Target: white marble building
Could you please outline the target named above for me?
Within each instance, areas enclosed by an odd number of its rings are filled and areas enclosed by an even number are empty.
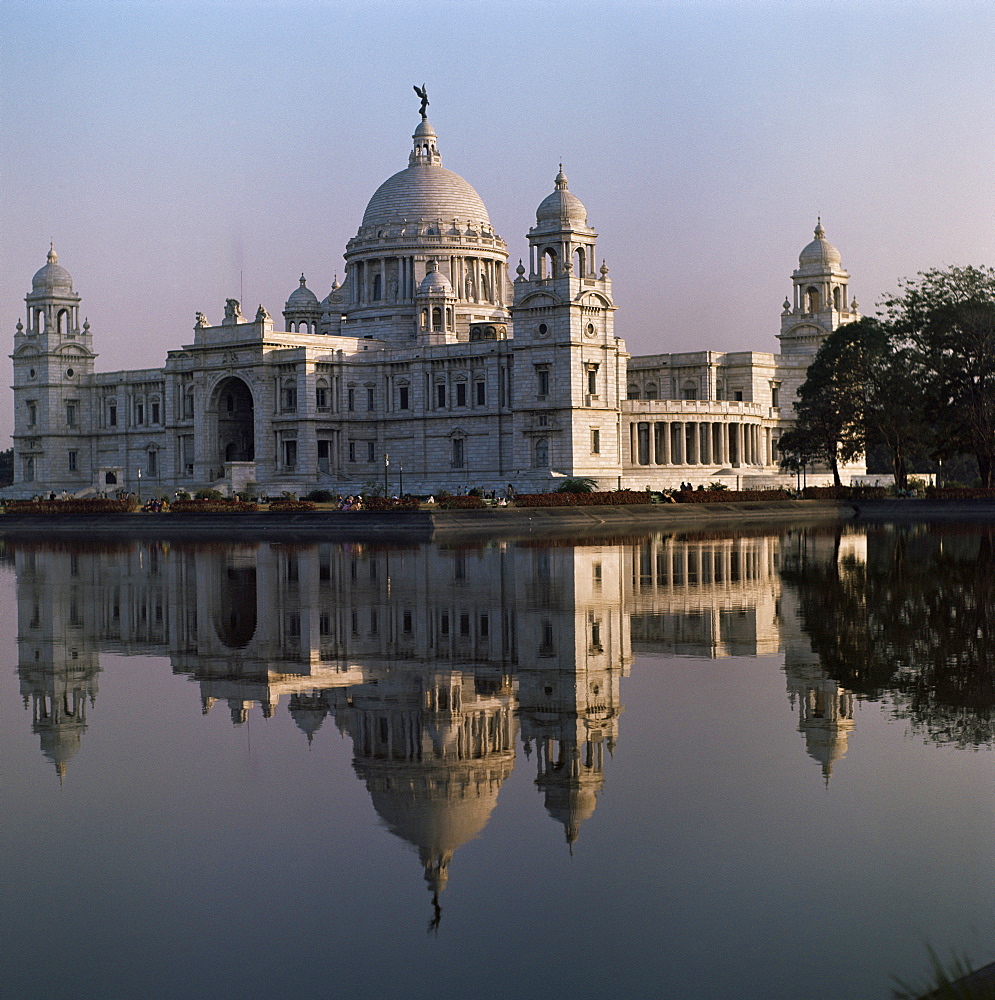
[[[155,495],[210,486],[226,491],[305,492],[319,487],[346,494],[383,482],[387,455],[390,488],[421,493],[513,486],[521,492],[554,488],[564,476],[593,477],[603,487],[659,488],[715,480],[746,487],[794,481],[778,473],[776,440],[792,419],[792,399],[821,340],[835,327],[858,317],[856,301],[848,304],[848,276],[820,224],[801,255],[781,317],[780,353],[698,352],[631,357],[613,329],[615,307],[608,265],[599,261],[597,235],[561,169],[527,236],[528,254],[509,281],[507,245],[494,231],[482,200],[470,184],[442,165],[436,133],[422,116],[406,166],[378,187],[346,252],[346,278],[320,301],[302,277],[285,304],[283,331],[261,305],[250,319],[231,298],[218,325],[198,312],[191,342],[169,351],[162,369],[96,373],[94,333],[80,315],[81,298],[53,249],[34,279],[14,338],[15,480],[10,497],[62,490],[81,495],[121,488]]]

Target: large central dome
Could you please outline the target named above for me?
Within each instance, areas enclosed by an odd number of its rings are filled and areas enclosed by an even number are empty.
[[[480,197],[471,185],[457,174],[443,167],[436,146],[436,134],[427,120],[422,120],[413,137],[415,145],[407,168],[391,176],[379,187],[370,200],[363,217],[363,226],[395,225],[404,222],[450,222],[455,219],[478,226],[490,226],[489,215]]]

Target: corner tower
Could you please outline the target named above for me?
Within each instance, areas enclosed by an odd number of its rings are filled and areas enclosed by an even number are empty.
[[[559,475],[598,478],[607,466],[613,471],[603,485],[613,485],[620,456],[618,425],[619,387],[625,385],[625,346],[614,334],[612,286],[606,262],[598,266],[597,233],[587,224],[587,209],[570,190],[561,164],[552,192],[538,206],[535,226],[529,230],[529,269],[520,262],[514,287],[513,315],[516,381],[514,406],[517,412],[516,463],[538,487]]]
[[[48,254],[46,264],[33,275],[31,291],[25,297],[27,325],[18,322],[14,339],[13,359],[15,412],[13,437],[15,454],[14,483],[30,491],[32,483],[44,483],[47,489],[68,489],[71,493],[90,484],[92,478],[88,434],[90,421],[89,393],[95,357],[89,325],[86,319],[80,327],[80,295],[74,291],[71,274],[60,265],[53,245]]]
[[[792,273],[793,301],[785,299],[781,319],[781,330],[778,336],[781,343],[781,352],[786,355],[815,355],[826,336],[840,326],[860,318],[856,299],[847,304],[849,274],[842,268],[840,251],[826,239],[820,218],[814,231],[814,239],[799,254],[799,267]]]

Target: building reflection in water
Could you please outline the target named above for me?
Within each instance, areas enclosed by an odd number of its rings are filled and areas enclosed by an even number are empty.
[[[658,536],[633,543],[548,547],[510,542],[479,548],[382,548],[357,545],[252,543],[208,546],[135,543],[92,552],[53,547],[15,547],[20,686],[43,752],[63,777],[86,729],[86,704],[96,699],[100,652],[169,656],[174,671],[198,684],[204,713],[224,701],[235,725],[244,724],[254,704],[272,718],[282,700],[309,743],[329,720],[353,742],[353,764],[385,826],[416,849],[436,906],[455,852],[484,829],[514,764],[518,736],[536,769],[535,782],[549,815],[562,827],[570,850],[594,811],[619,734],[622,683],[635,653],[715,657],[783,654],[789,696],[799,711],[799,729],[827,781],[853,727],[853,698],[825,676],[799,624],[792,594],[781,589],[779,564],[793,540],[764,536],[686,539]],[[839,546],[828,536],[824,556],[839,559]]]

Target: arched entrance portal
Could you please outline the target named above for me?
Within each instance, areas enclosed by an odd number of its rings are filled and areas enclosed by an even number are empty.
[[[216,405],[218,421],[219,462],[248,462],[254,460],[254,408],[251,390],[241,378],[229,377],[221,382],[216,390]]]

